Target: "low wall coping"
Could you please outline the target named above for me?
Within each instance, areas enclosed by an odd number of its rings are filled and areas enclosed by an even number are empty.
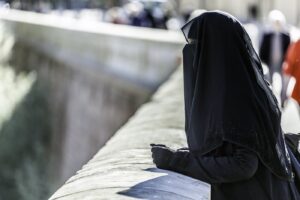
[[[188,200],[205,200],[209,199],[210,187],[207,183],[176,173],[169,171],[158,169],[153,165],[149,143],[162,143],[174,148],[186,146],[186,139],[184,131],[184,124],[182,76],[182,68],[179,68],[163,86],[156,92],[151,101],[142,106],[137,112],[89,162],[63,185],[49,200],[59,200],[116,199],[147,199]]]

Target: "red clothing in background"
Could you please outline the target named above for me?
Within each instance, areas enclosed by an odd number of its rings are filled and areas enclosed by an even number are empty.
[[[297,42],[290,45],[287,52],[285,62],[284,68],[284,72],[289,75],[294,77],[296,79],[296,83],[293,90],[291,97],[297,101],[300,105],[300,40],[297,41]]]

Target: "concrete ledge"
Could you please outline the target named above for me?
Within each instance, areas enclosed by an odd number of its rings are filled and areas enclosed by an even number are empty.
[[[158,199],[183,200],[188,199],[203,200],[209,199],[210,187],[209,185],[200,181],[175,173],[163,170],[156,169],[152,162],[149,144],[154,142],[157,143],[163,143],[175,148],[186,146],[184,126],[182,75],[180,67],[173,75],[156,93],[150,102],[141,107],[137,113],[116,134],[77,174],[69,179],[50,199],[53,200],[66,200],[70,199],[74,200],[101,199]]]
[[[111,199],[152,199],[183,200],[188,199],[203,200],[209,199],[210,193],[210,186],[203,182],[175,173],[168,171],[156,169],[152,162],[149,143],[162,143],[174,148],[186,146],[186,142],[184,130],[183,88],[182,75],[182,68],[180,67],[171,77],[156,93],[150,102],[141,107],[138,111],[93,158],[90,162],[85,165],[77,174],[69,179],[50,199],[53,200],[60,200]],[[297,111],[295,102],[291,100],[283,113],[282,125],[285,132],[300,132],[300,119]]]
[[[9,29],[19,43],[22,43],[46,55],[50,58],[78,70],[87,71],[92,74],[103,74],[103,76],[112,76],[119,80],[121,86],[125,83],[131,83],[135,89],[137,84],[143,88],[147,88],[152,90],[158,87],[175,70],[178,65],[178,55],[184,43],[184,39],[181,33],[176,31],[156,30],[145,28],[140,28],[129,26],[119,25],[68,18],[60,16],[13,10],[0,11],[0,21],[4,23],[6,29]]]

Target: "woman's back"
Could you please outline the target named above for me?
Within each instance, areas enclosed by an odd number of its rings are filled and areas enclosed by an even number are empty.
[[[296,200],[300,199],[300,197],[298,193],[292,194],[294,189],[297,193],[295,186],[291,182],[280,179],[273,174],[262,164],[260,160],[258,160],[256,171],[252,177],[241,181],[226,183],[221,183],[211,184],[212,188],[212,200],[226,199],[231,200],[288,200]],[[221,148],[223,156],[229,156],[240,157],[241,160],[241,155],[235,155],[233,152],[239,147],[226,142]],[[239,171],[242,166],[236,166],[232,165],[233,171]],[[226,163],[222,164],[226,166]],[[239,159],[238,157],[234,159]]]

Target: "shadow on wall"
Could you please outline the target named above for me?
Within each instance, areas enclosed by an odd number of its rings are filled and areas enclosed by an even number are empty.
[[[118,194],[139,199],[145,199],[152,200],[156,199],[175,200],[192,200],[190,199],[199,200],[207,200],[210,198],[207,196],[209,188],[208,184],[194,179],[193,184],[186,184],[183,178],[184,175],[165,170],[161,170],[156,168],[150,168],[144,170],[155,173],[163,173],[168,175],[162,176],[142,182],[135,185],[129,189],[119,192]],[[193,178],[188,178],[189,180]]]
[[[9,119],[3,122],[0,121],[0,176],[0,199],[18,200],[20,199],[25,200],[46,199],[49,194],[49,190],[47,168],[49,143],[51,134],[50,133],[49,112],[47,100],[45,94],[47,88],[36,79],[31,86],[31,88],[21,101],[15,106]]]

